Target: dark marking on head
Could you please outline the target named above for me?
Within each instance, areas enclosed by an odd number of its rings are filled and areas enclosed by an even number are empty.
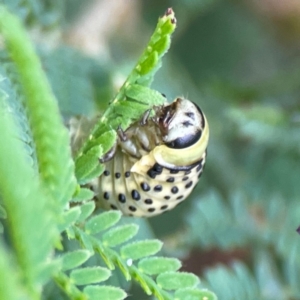
[[[186,112],[185,115],[194,120],[195,118],[195,116],[193,112]]]
[[[180,196],[179,196],[175,199],[180,200],[184,198],[184,196],[182,195]]]
[[[202,132],[203,131],[199,130],[194,134],[186,135],[178,138],[168,143],[165,143],[166,146],[170,148],[177,149],[181,149],[189,147],[196,143],[200,138],[202,134]]]
[[[185,127],[188,127],[194,125],[188,121],[186,121],[182,123]]]
[[[170,196],[165,196],[164,198],[165,200],[169,200],[170,198]]]
[[[167,209],[168,207],[168,205],[163,205],[163,207],[162,205],[160,209],[163,210]]]
[[[182,181],[185,181],[189,179],[189,178],[190,177],[186,176],[182,178]]]
[[[155,208],[150,208],[149,207],[148,212],[154,212],[155,210]]]
[[[194,102],[191,101],[195,106],[196,107],[198,111],[201,116],[202,121],[201,124],[202,128],[206,127],[205,126],[205,119],[202,111],[198,105]]]
[[[103,197],[104,199],[109,200],[109,193],[108,192],[104,192]]]

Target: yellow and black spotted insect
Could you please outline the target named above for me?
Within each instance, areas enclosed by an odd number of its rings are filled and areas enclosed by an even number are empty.
[[[154,116],[150,117],[150,111],[146,111],[141,120],[132,124],[125,132],[119,129],[116,147],[104,157],[105,165],[105,172],[90,184],[95,193],[95,199],[97,205],[106,209],[118,209],[125,215],[143,217],[151,217],[171,209],[188,197],[197,183],[202,173],[205,162],[209,133],[208,123],[200,108],[195,103],[183,98],[177,98],[172,103],[153,108]]]

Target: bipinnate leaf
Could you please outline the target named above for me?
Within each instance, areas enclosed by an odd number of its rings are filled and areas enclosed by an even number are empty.
[[[78,219],[78,222],[81,222],[85,220],[92,214],[95,209],[95,203],[94,201],[90,201],[80,206],[81,213]]]
[[[138,262],[138,266],[139,270],[147,274],[152,275],[160,274],[161,273],[171,271],[176,271],[181,267],[181,263],[178,259],[174,258],[162,257],[147,257]]]
[[[68,252],[62,256],[62,269],[63,271],[67,270],[72,269],[79,266],[89,259],[92,254],[90,251],[83,249],[79,249],[81,250],[71,251],[73,252]]]
[[[24,288],[31,292],[32,299],[39,295],[41,274],[44,280],[40,267],[42,263],[51,258],[51,254],[53,246],[58,237],[58,233],[55,222],[52,220],[53,215],[48,206],[49,197],[45,192],[40,183],[30,164],[26,158],[26,154],[21,141],[14,136],[15,125],[12,121],[9,115],[4,114],[0,104],[0,128],[5,128],[1,134],[0,161],[0,169],[6,172],[0,172],[0,188],[1,200],[7,213],[9,228],[8,234],[11,247],[13,247],[14,262],[18,267],[20,277],[24,283]]]
[[[72,202],[80,202],[92,199],[94,195],[94,192],[87,188],[80,188],[79,190],[72,199]]]
[[[105,143],[100,139],[101,135],[105,134],[112,129],[116,130],[119,126],[124,130],[128,128],[131,123],[139,119],[144,112],[156,105],[164,103],[166,99],[158,93],[149,89],[140,90],[139,86],[149,86],[155,73],[161,65],[161,58],[166,53],[170,46],[171,36],[176,27],[176,20],[172,9],[168,9],[164,15],[159,20],[156,28],[138,62],[120,89],[115,98],[111,103],[109,107],[95,126],[76,158],[76,177],[82,183],[87,182],[87,178],[92,179],[98,175],[89,166],[88,173],[85,169],[85,163],[86,159],[81,159],[97,145],[108,145],[103,151],[104,155],[115,140],[116,137],[109,137]],[[112,127],[109,129],[107,125],[108,124]]]
[[[102,237],[102,240],[105,246],[113,247],[117,245],[121,244],[125,242],[133,237],[137,234],[139,227],[137,224],[125,224],[127,225],[123,225],[116,227],[115,227],[104,233]]]
[[[3,37],[6,48],[19,74],[20,82],[24,96],[24,102],[30,123],[30,127],[35,144],[40,177],[44,187],[50,193],[49,201],[60,203],[59,209],[63,208],[65,204],[69,201],[76,187],[76,180],[74,174],[74,164],[71,158],[71,152],[68,133],[62,122],[57,102],[54,96],[40,61],[20,20],[13,15],[2,5],[0,7],[0,31]],[[57,210],[57,206],[53,205],[50,208]]]
[[[59,223],[59,230],[62,231],[64,230],[76,222],[79,217],[81,213],[80,207],[74,207],[64,212],[62,216],[63,217],[63,221],[60,225]]]
[[[127,87],[126,88],[125,93],[127,97],[135,100],[147,105],[150,103],[153,105],[162,105],[165,101],[166,103],[166,99],[162,94],[155,90],[153,90],[148,87],[136,84],[132,84]]]
[[[95,146],[101,145],[102,147],[102,153],[104,154],[108,152],[114,145],[116,141],[117,135],[116,136],[116,131],[111,129],[100,135],[101,136],[96,137],[93,135],[90,137],[89,142],[83,149],[84,154],[85,153]]]
[[[99,159],[103,154],[103,149],[101,145],[98,145],[91,148],[85,153],[79,156],[76,160],[76,167],[75,174],[77,179],[79,183],[83,184],[83,183],[87,182],[87,177],[90,177],[91,172],[92,173],[96,171],[100,163]]]
[[[110,286],[98,286],[92,285],[94,286],[88,286],[84,288],[84,292],[89,298],[89,300],[101,300],[99,299],[120,300],[124,299],[128,296],[127,295],[122,289],[116,287]]]
[[[166,272],[159,275],[158,274],[157,280],[157,284],[161,286],[163,288],[167,290],[176,290],[180,288],[186,288],[195,287],[198,283],[199,285],[199,278],[195,275],[191,273],[179,272]]]
[[[87,268],[82,268],[74,270],[70,273],[70,277],[72,281],[75,285],[84,285],[101,282],[106,280],[111,276],[111,272],[109,269],[101,267],[85,267]]]
[[[122,257],[126,259],[130,259],[135,260],[148,256],[153,255],[160,251],[163,244],[162,242],[158,240],[153,239],[151,240],[146,240],[134,242],[123,246],[120,251]]]
[[[91,218],[86,222],[85,229],[86,233],[91,234],[95,234],[99,232],[109,228],[115,224],[120,220],[121,216],[121,212],[119,211],[109,211],[100,214]]]

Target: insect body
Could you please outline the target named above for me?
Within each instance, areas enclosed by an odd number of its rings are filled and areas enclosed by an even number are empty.
[[[125,132],[118,131],[119,136],[113,157],[105,163],[105,172],[91,184],[96,196],[95,198],[97,205],[107,209],[120,209],[124,215],[147,217],[154,216],[171,209],[185,199],[191,192],[197,183],[202,173],[205,162],[209,133],[207,120],[198,106],[187,99],[177,98],[173,103],[154,108],[155,116],[149,118],[149,111],[146,112],[141,121],[133,123]]]

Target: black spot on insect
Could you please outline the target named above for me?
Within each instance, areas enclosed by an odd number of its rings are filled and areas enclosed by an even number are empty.
[[[124,194],[120,193],[118,196],[118,198],[119,202],[124,203],[126,202],[126,198]]]
[[[179,196],[175,199],[180,200],[184,198],[184,196],[182,195],[180,196]]]
[[[104,199],[108,200],[109,198],[109,193],[108,192],[104,192],[103,196],[104,198]]]
[[[125,174],[125,175],[126,178],[130,177],[131,172],[130,171],[126,171]]]
[[[186,112],[185,115],[194,120],[195,118],[195,116],[193,112]]]
[[[162,205],[160,209],[163,210],[167,209],[168,207],[168,205],[163,205],[163,207]]]
[[[202,159],[196,169],[197,172],[199,172],[202,168]]]
[[[118,172],[115,173],[115,178],[118,179],[121,177],[121,174]]]
[[[191,170],[187,171],[183,174],[187,175],[191,173]]]
[[[156,172],[151,169],[149,169],[147,173],[147,174],[150,178],[155,179],[155,178],[157,174]]]
[[[155,208],[150,208],[149,207],[148,212],[154,212],[155,210]]]
[[[170,177],[165,181],[168,182],[172,183],[176,180],[175,179],[174,177]]]
[[[136,207],[132,206],[129,206],[129,210],[133,212],[135,212],[137,210]]]
[[[150,190],[150,186],[146,183],[144,182],[143,181],[140,185],[143,191],[149,191]]]
[[[169,200],[170,198],[170,196],[165,196],[164,198],[165,200]]]
[[[171,169],[170,172],[170,174],[175,174],[179,173],[179,170]]]
[[[190,177],[186,176],[182,178],[182,181],[185,181],[189,179],[189,178]]]
[[[147,175],[152,178],[154,179],[156,176],[161,174],[163,169],[163,167],[157,163],[155,164],[154,165],[154,166],[148,170]]]
[[[185,127],[188,127],[194,125],[188,121],[186,121],[182,123]]]
[[[131,195],[133,199],[137,201],[140,200],[141,197],[140,196],[139,192],[136,190],[132,190]]]
[[[163,189],[161,185],[157,185],[154,187],[154,191],[159,192],[163,190],[161,189]]]
[[[173,188],[172,186],[171,192],[174,194],[178,193],[178,189],[175,185]]]
[[[103,174],[106,176],[109,176],[110,174],[111,173],[107,170],[105,170]]]
[[[163,168],[160,164],[156,163],[155,163],[153,167],[153,170],[157,172],[158,174],[162,174],[161,173],[163,169]]]
[[[152,199],[145,199],[144,202],[149,205],[153,203]]]
[[[191,181],[185,185],[186,190],[187,189],[191,187],[193,183],[193,181]]]
[[[116,210],[117,210],[117,207],[114,205],[112,204],[110,205],[111,209]]]

